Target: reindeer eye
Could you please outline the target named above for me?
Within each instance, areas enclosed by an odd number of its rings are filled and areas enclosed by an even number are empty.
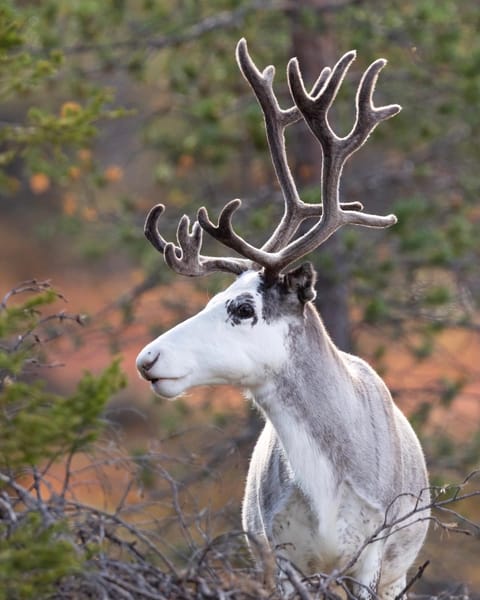
[[[232,326],[240,325],[242,321],[250,320],[251,325],[254,326],[258,321],[255,310],[254,298],[250,293],[245,293],[227,301],[225,305],[228,316],[227,322],[229,321]]]
[[[235,316],[241,319],[247,319],[251,318],[255,316],[255,311],[253,306],[249,303],[242,303],[236,307],[234,312]]]

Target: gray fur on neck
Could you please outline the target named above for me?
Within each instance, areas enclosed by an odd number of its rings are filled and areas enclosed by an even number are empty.
[[[382,462],[382,458],[396,452],[398,443],[393,413],[394,407],[388,391],[383,382],[366,363],[357,357],[339,351],[332,342],[315,308],[310,302],[302,308],[303,314],[294,317],[289,327],[287,341],[290,358],[284,370],[270,374],[269,393],[264,395],[259,389],[254,398],[275,428],[287,454],[289,450],[282,434],[286,411],[301,430],[305,430],[328,461],[334,466],[336,479],[339,484],[345,477],[351,478],[354,485],[364,489],[369,494],[378,495],[381,502],[390,502],[396,493],[400,493],[401,481],[397,466]],[[391,436],[383,436],[386,430],[393,432]],[[278,294],[278,290],[272,290],[271,294]]]

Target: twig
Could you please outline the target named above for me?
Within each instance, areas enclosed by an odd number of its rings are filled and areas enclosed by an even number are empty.
[[[425,570],[431,562],[428,560],[418,567],[417,571],[413,577],[409,581],[403,590],[396,596],[394,600],[400,600],[416,582],[422,577]]]
[[[138,33],[130,38],[110,43],[84,44],[77,44],[63,49],[64,55],[70,55],[109,50],[134,50],[143,48],[148,49],[161,50],[167,48],[176,47],[200,38],[207,34],[220,29],[225,30],[240,27],[246,18],[252,13],[259,11],[286,11],[290,13],[304,9],[293,0],[253,0],[248,4],[242,5],[230,11],[223,11],[207,17],[178,33],[154,38],[138,35]],[[350,5],[357,3],[361,0],[335,0],[329,3],[325,1],[316,6],[312,6],[312,11],[319,13],[336,12]],[[31,54],[38,55],[38,51],[30,49]]]
[[[300,580],[296,572],[288,562],[287,564],[282,565],[281,569],[285,574],[295,590],[298,594],[301,600],[313,600],[312,597],[306,588]]]
[[[456,502],[480,496],[480,489],[469,493],[460,494],[460,492],[480,471],[476,469],[466,477],[461,484],[447,486],[439,488],[433,487],[422,489],[418,495],[410,494],[401,494],[394,499],[387,508],[383,522],[374,532],[360,547],[356,553],[341,571],[340,576],[347,574],[357,562],[368,545],[388,538],[397,532],[425,520],[433,521],[442,527],[451,531],[471,535],[470,531],[448,525],[436,517],[429,514],[424,517],[420,516],[434,509],[446,512],[446,507]],[[417,498],[414,508],[406,513],[388,522],[388,514],[395,502],[399,499],[408,496]],[[452,509],[448,509],[449,513],[466,522],[480,531],[480,524],[470,521]],[[420,505],[420,500],[426,492],[436,493],[428,504]],[[439,500],[440,497],[451,490],[455,490],[454,495],[446,500]],[[409,521],[416,516],[415,520]]]
[[[85,320],[83,316],[78,314],[68,314],[63,311],[40,319],[39,319],[37,323],[31,328],[22,334],[17,336],[16,342],[10,351],[17,351],[26,340],[32,337],[34,341],[28,348],[30,351],[35,345],[44,344],[58,338],[61,334],[57,332],[45,339],[41,339],[34,333],[41,327],[52,320],[56,320],[62,323],[67,320],[71,321],[83,326],[85,324]]]
[[[179,33],[155,38],[142,37],[137,35],[131,38],[115,42],[94,44],[80,44],[64,48],[63,53],[67,55],[96,51],[111,50],[129,50],[143,48],[160,50],[166,48],[175,47],[187,42],[192,41],[218,29],[226,29],[239,26],[248,15],[256,10],[277,8],[285,3],[276,0],[254,0],[246,5],[242,5],[231,11],[219,12],[212,16],[208,16]]]
[[[38,281],[35,279],[22,282],[5,294],[0,305],[0,310],[6,310],[9,299],[16,295],[28,292],[38,293],[45,291],[54,291],[58,298],[67,301],[65,297],[60,293],[54,290],[49,280],[42,281]]]
[[[70,507],[93,514],[111,521],[119,525],[132,534],[141,541],[165,564],[172,574],[177,575],[177,572],[173,564],[151,541],[147,536],[140,531],[136,527],[125,521],[120,517],[118,515],[106,512],[88,505],[83,504],[77,501],[67,500],[66,503],[66,507]]]

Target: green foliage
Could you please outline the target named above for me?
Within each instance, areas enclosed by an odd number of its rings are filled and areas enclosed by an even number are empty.
[[[103,414],[106,404],[113,394],[126,384],[117,359],[98,376],[86,372],[71,395],[63,396],[48,391],[46,382],[40,378],[23,379],[28,366],[37,360],[42,350],[40,330],[43,324],[54,318],[61,321],[66,318],[64,314],[43,316],[40,311],[57,300],[59,295],[45,283],[28,282],[7,294],[0,308],[0,488],[5,497],[15,489],[15,478],[33,476],[47,463],[87,450],[103,431]],[[87,557],[76,548],[70,521],[60,513],[58,517],[41,499],[40,491],[37,491],[37,502],[21,493],[17,501],[25,503],[26,511],[14,518],[4,502],[2,510],[7,510],[0,521],[0,600],[42,598],[51,593],[60,580],[79,571]],[[14,307],[7,304],[13,296],[27,292],[38,292]]]
[[[99,122],[128,114],[124,110],[111,108],[112,99],[111,90],[93,83],[77,85],[72,78],[70,89],[58,84],[64,76],[62,69],[65,64],[65,49],[52,31],[61,30],[57,18],[70,20],[65,11],[67,3],[52,1],[43,3],[42,10],[34,4],[26,3],[20,7],[14,3],[4,1],[0,9],[0,97],[4,103],[11,99],[25,99],[23,104],[29,105],[21,122],[3,123],[0,129],[0,140],[2,147],[0,154],[0,188],[4,192],[15,192],[18,188],[17,181],[10,176],[7,168],[16,161],[21,160],[28,176],[39,172],[49,176],[52,180],[65,181],[69,168],[75,161],[71,151],[87,147],[97,135]],[[54,97],[54,108],[43,101],[33,105],[28,100],[34,95],[38,97],[46,92]],[[73,13],[80,24],[85,22],[83,9]],[[68,29],[62,33],[67,40],[70,34]],[[95,1],[91,6],[95,13],[98,7]]]
[[[411,415],[410,420],[415,429],[420,430],[427,424],[431,414],[433,406],[431,402],[422,402],[415,410],[415,412]]]
[[[373,324],[377,323],[383,319],[387,316],[389,311],[384,299],[380,297],[375,297],[365,306],[364,318],[367,323]]]
[[[169,435],[173,434],[181,428],[189,414],[191,407],[181,399],[177,399],[174,403],[170,403],[166,406],[162,408],[162,413],[160,425],[162,435]]]
[[[34,465],[46,460],[83,449],[97,438],[101,431],[101,416],[111,395],[126,384],[117,360],[97,378],[88,373],[79,381],[76,392],[70,396],[64,397],[45,392],[43,382],[26,383],[14,382],[7,384],[0,395],[0,406],[1,410],[0,427],[2,434],[0,442],[0,468],[19,469],[24,465]]]
[[[449,288],[445,286],[440,285],[436,285],[427,290],[424,296],[424,301],[427,306],[439,306],[443,305],[447,303],[451,300],[451,296]]]
[[[14,307],[4,307],[0,314],[0,424],[0,468],[17,470],[26,465],[37,465],[45,460],[59,456],[63,453],[71,453],[85,448],[97,438],[102,428],[102,414],[111,395],[126,385],[125,378],[120,369],[119,360],[115,361],[98,376],[85,373],[72,394],[65,397],[48,391],[43,379],[22,381],[23,371],[41,349],[40,337],[36,332],[45,321],[38,309],[52,304],[59,296],[53,289],[47,289]],[[61,321],[64,317],[61,313],[54,316]]]
[[[28,50],[29,34],[31,20],[25,12],[21,11],[10,2],[6,1],[0,7],[0,97],[4,101],[13,95],[23,94],[30,92],[43,82],[55,75],[62,63],[62,54],[56,50],[49,53],[47,57],[36,54]]]
[[[0,600],[28,600],[32,598],[44,598],[50,594],[58,581],[67,575],[71,575],[79,571],[84,560],[76,550],[66,521],[60,521],[46,525],[38,512],[29,512],[15,527],[13,531],[9,531],[7,526],[0,524]]]
[[[452,379],[453,378],[444,377],[441,382],[442,386],[441,391],[441,404],[445,407],[450,407],[452,403],[462,390],[465,384],[464,378],[460,378]]]
[[[7,149],[0,154],[0,165],[5,168],[16,159],[22,159],[29,174],[42,173],[61,183],[68,180],[69,170],[75,160],[72,156],[71,150],[88,147],[97,135],[97,125],[100,120],[114,119],[127,114],[124,110],[107,110],[106,106],[111,100],[111,93],[106,89],[91,95],[82,106],[76,102],[67,102],[62,105],[59,114],[48,109],[33,107],[28,110],[23,125],[5,125],[0,131],[0,140]],[[8,192],[9,178],[3,177]]]
[[[38,310],[42,307],[52,304],[58,297],[57,293],[51,288],[30,298],[18,306],[12,307],[5,306],[4,310],[0,314],[0,338],[4,338],[13,334],[28,331],[32,329],[38,321]],[[6,351],[2,351],[2,355],[6,355]]]

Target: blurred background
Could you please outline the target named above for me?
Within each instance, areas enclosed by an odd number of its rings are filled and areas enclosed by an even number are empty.
[[[237,40],[246,36],[251,54],[258,67],[276,64],[275,89],[283,107],[291,106],[285,75],[288,58],[297,55],[306,83],[311,85],[324,65],[332,66],[344,52],[355,48],[358,54],[332,111],[332,125],[341,136],[353,126],[355,88],[364,69],[379,56],[390,62],[379,78],[375,104],[400,103],[401,115],[380,125],[365,145],[347,164],[340,189],[343,201],[362,201],[368,212],[398,215],[398,225],[386,230],[345,229],[310,257],[319,271],[318,307],[337,346],[367,359],[384,378],[399,406],[407,413],[423,442],[433,484],[462,481],[479,464],[480,450],[480,198],[480,9],[477,3],[448,0],[233,0],[16,1],[0,3],[0,297],[24,279],[49,280],[68,301],[58,300],[58,309],[86,316],[84,327],[69,325],[60,337],[53,333],[44,347],[46,368],[31,368],[26,377],[44,379],[49,390],[68,395],[86,369],[97,373],[119,355],[129,385],[111,401],[106,416],[111,429],[131,456],[159,455],[166,470],[177,483],[185,507],[208,512],[208,527],[216,533],[240,526],[240,505],[250,452],[262,425],[259,417],[237,389],[198,389],[173,403],[158,400],[136,374],[134,364],[138,351],[155,336],[199,310],[211,296],[231,282],[231,277],[218,274],[196,281],[173,274],[142,234],[147,210],[160,201],[167,207],[161,221],[165,238],[173,240],[179,218],[186,212],[192,219],[203,204],[213,218],[230,198],[243,198],[243,208],[235,215],[238,231],[255,244],[267,239],[282,214],[282,202],[269,157],[260,108],[236,66],[234,51]],[[480,597],[480,540],[448,533],[434,528],[421,558],[432,561],[417,589],[459,590],[463,584]],[[321,148],[301,123],[286,132],[289,160],[304,201],[320,202]],[[125,493],[126,474],[120,466],[102,472],[102,485],[95,477],[81,478],[88,457],[79,457],[78,494],[91,503],[106,505]],[[172,508],[168,481],[144,459],[139,458],[142,474],[128,489],[128,503],[147,502],[166,514]],[[171,552],[181,557],[189,548],[166,527]],[[474,498],[461,509],[470,519],[480,519],[480,502]],[[205,239],[206,254],[225,254],[225,250]]]

